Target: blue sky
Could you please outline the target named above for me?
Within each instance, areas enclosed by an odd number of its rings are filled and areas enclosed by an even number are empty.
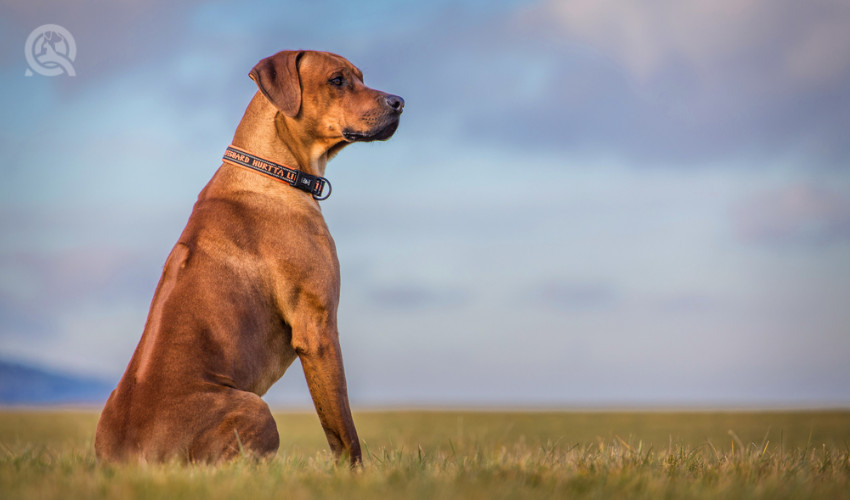
[[[0,144],[5,154],[0,167],[0,357],[117,381],[138,341],[163,262],[183,227],[197,194],[214,172],[256,87],[246,74],[258,60],[282,49],[306,48],[339,52],[363,70],[368,85],[403,96],[407,102],[400,129],[389,143],[352,145],[330,163],[327,173],[335,192],[322,208],[335,237],[342,267],[341,334],[352,401],[357,404],[542,405],[850,405],[850,139],[850,6],[841,1],[727,0],[699,4],[666,0],[627,3],[610,0],[461,2],[131,2],[3,2],[0,23]],[[48,22],[66,27],[77,41],[76,76],[25,76],[24,44],[31,30]],[[297,363],[267,396],[274,404],[310,404]]]

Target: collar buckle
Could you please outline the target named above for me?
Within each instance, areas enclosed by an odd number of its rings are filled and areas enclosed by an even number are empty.
[[[312,195],[314,199],[318,201],[322,201],[328,199],[332,192],[332,187],[330,182],[326,178],[322,177],[316,177],[315,187],[312,191]],[[328,191],[325,196],[321,196],[326,184]]]

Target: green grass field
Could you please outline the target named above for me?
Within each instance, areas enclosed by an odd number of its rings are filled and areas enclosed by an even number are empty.
[[[92,445],[97,413],[76,411],[7,411],[0,412],[0,499],[136,498],[237,499],[292,498],[470,498],[474,499],[543,497],[604,498],[850,498],[850,411],[681,413],[657,412],[497,412],[410,411],[354,412],[363,446],[365,466],[357,471],[333,464],[316,416],[311,413],[276,413],[282,444],[277,457],[263,463],[244,458],[221,466],[171,464],[136,466],[115,466],[96,463]]]

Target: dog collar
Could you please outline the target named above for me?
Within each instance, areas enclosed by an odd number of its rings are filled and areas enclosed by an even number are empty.
[[[286,183],[293,187],[309,192],[318,201],[326,200],[331,195],[332,187],[330,183],[326,178],[305,173],[261,158],[239,149],[231,145],[226,150],[222,160],[259,172]],[[328,188],[327,195],[321,196],[326,184]]]

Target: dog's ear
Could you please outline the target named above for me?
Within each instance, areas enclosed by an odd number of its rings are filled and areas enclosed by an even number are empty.
[[[251,71],[249,75],[251,79],[255,81],[261,91],[281,112],[290,117],[295,117],[299,113],[301,105],[301,93],[300,78],[298,72],[298,61],[305,51],[282,51],[260,61]]]

